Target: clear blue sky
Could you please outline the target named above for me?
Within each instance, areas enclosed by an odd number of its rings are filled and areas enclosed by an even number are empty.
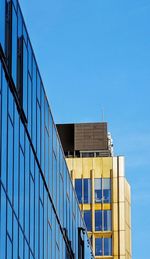
[[[144,0],[71,0],[34,0],[30,1],[20,0],[23,12],[44,83],[47,94],[53,113],[55,122],[59,123],[70,122],[89,122],[102,120],[102,108],[104,111],[104,120],[107,121],[114,140],[115,154],[125,155],[126,159],[126,175],[131,185],[132,191],[132,235],[133,259],[149,259],[150,231],[150,114],[150,0]]]

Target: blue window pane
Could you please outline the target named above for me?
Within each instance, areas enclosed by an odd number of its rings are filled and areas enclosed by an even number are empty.
[[[13,258],[18,258],[18,223],[14,215],[13,222]]]
[[[95,231],[102,231],[103,230],[102,227],[102,210],[97,210],[99,211],[95,211]]]
[[[21,11],[19,5],[18,6],[18,37],[19,39],[22,35],[23,31],[22,18]]]
[[[8,195],[10,199],[10,200],[12,204],[12,199],[13,183],[13,154],[12,156],[13,152],[13,127],[11,122],[9,118],[8,121],[8,179],[7,183]]]
[[[39,243],[40,247],[40,251],[39,258],[42,259],[43,259],[43,206],[41,202],[40,203],[40,233],[39,237],[40,241]]]
[[[19,201],[20,199],[19,205],[20,203],[19,210],[19,216],[20,222],[23,228],[24,212],[24,156],[20,147],[20,186]]]
[[[90,231],[92,230],[92,215],[90,210],[88,211],[84,211],[84,218],[87,230]]]
[[[105,210],[103,211],[104,215],[104,231],[111,231],[111,210]]]
[[[13,123],[14,109],[14,103],[13,96],[10,90],[8,90],[8,107],[9,115],[11,119],[12,123]]]
[[[83,179],[84,183],[84,203],[91,203],[91,179]]]
[[[104,255],[107,256],[111,256],[112,254],[112,239],[110,238],[104,238]]]
[[[96,238],[95,241],[95,255],[98,256],[102,256],[103,254],[103,249],[102,242],[102,238]]]
[[[27,243],[26,242],[25,240],[25,248],[24,255],[24,259],[29,259],[29,248]]]
[[[23,235],[21,230],[19,227],[19,258],[22,259],[23,259]]]
[[[6,190],[6,174],[7,176],[6,169],[6,163],[7,145],[7,84],[6,82],[4,73],[1,75],[3,76],[2,81],[2,121],[2,127],[1,131],[2,137],[1,143],[2,147],[1,152],[1,179]]]
[[[104,178],[102,183],[103,189],[103,203],[110,203],[111,201],[111,189],[110,191],[111,187],[111,180],[108,178],[109,179],[105,178]]]
[[[36,165],[35,170],[35,258],[38,258],[39,252],[38,238],[39,228],[39,175],[40,173],[38,168]]]
[[[41,148],[41,112],[40,107],[38,101],[37,104],[37,154],[39,162],[40,162],[40,160],[41,152],[40,154]],[[47,145],[50,143],[46,143]]]
[[[29,143],[27,137],[25,139],[25,232],[26,236],[28,239],[29,241],[29,203],[30,205],[29,198],[29,192],[30,194],[29,189]]]
[[[49,141],[49,137],[48,132],[46,126],[45,128],[45,150],[44,148],[45,152],[44,154],[45,160],[45,170],[44,171],[47,184],[48,182],[48,178],[49,164],[49,145],[48,147]]]
[[[33,64],[32,79],[32,141],[35,148],[36,150],[36,65],[35,60],[33,60]]]
[[[101,203],[102,201],[102,179],[100,178],[96,178],[94,182],[95,186],[95,203]]]
[[[12,258],[12,244],[10,239],[7,235],[7,258],[13,259]]]
[[[31,46],[29,40],[28,41],[28,70],[30,74],[31,77],[32,74],[32,61],[33,55]]]
[[[15,119],[14,136],[14,155],[15,153],[14,158],[14,207],[16,215],[18,216],[18,201],[19,197],[18,193],[19,185],[19,172],[18,174],[19,165],[18,160],[19,162],[19,118],[17,110],[15,108]]]
[[[41,93],[40,95],[41,91],[41,82],[40,77],[38,71],[37,73],[37,98],[40,105],[41,103]]]
[[[32,178],[30,174],[30,246],[33,252],[34,246],[34,183]]]
[[[6,253],[5,255],[6,247],[6,217],[7,219],[6,214],[6,198],[5,191],[4,193],[2,186],[1,188],[1,183],[0,186],[1,195],[0,210],[0,247],[4,248],[2,249],[0,249],[0,258],[6,258]]]
[[[79,203],[82,203],[82,179],[75,179],[75,188],[77,196]]]
[[[12,239],[12,209],[8,201],[7,202],[7,230],[11,239]]]

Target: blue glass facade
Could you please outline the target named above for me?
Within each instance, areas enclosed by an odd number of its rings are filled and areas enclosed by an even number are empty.
[[[10,1],[0,0],[0,259],[14,259],[39,258],[58,258],[62,259],[69,258],[93,258],[91,249],[85,228],[71,180],[53,119],[33,51],[19,5],[17,0]]]

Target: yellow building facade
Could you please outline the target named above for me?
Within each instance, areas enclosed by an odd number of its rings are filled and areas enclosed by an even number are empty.
[[[95,258],[116,259],[131,259],[131,225],[130,208],[131,204],[130,191],[130,187],[125,177],[124,162],[124,157],[120,156],[118,157],[74,157],[66,158],[67,163],[73,182],[79,202],[80,206],[87,228],[89,237],[91,241]]]

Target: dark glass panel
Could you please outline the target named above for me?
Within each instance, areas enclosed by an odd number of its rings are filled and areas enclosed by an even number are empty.
[[[16,12],[13,6],[12,7],[12,77],[14,81],[15,87],[17,84],[17,19]]]
[[[0,13],[0,44],[2,45],[3,49],[4,52],[5,37],[5,6],[6,2],[5,0],[1,0]]]
[[[102,231],[103,230],[102,225],[102,210],[98,210],[96,211],[95,212],[95,231]]]
[[[32,75],[32,63],[33,55],[31,45],[28,39],[28,70],[30,74],[31,77]]]
[[[91,203],[91,179],[83,179],[84,183],[84,203]]]
[[[75,179],[75,188],[77,196],[79,203],[82,203],[82,179]]]
[[[27,67],[28,63],[28,55],[26,45],[24,41],[23,42],[23,98],[22,96],[23,100],[23,109],[26,116],[27,118],[27,87],[28,71]]]
[[[32,117],[31,119],[32,114],[31,116],[32,111],[31,107],[32,101],[32,83],[30,75],[28,73],[28,130],[31,137],[31,123]]]
[[[102,240],[102,238],[96,238],[95,241],[95,255],[98,256],[102,256],[103,254]]]
[[[84,218],[87,230],[90,231],[92,231],[92,215],[90,210],[88,211],[84,211]]]

